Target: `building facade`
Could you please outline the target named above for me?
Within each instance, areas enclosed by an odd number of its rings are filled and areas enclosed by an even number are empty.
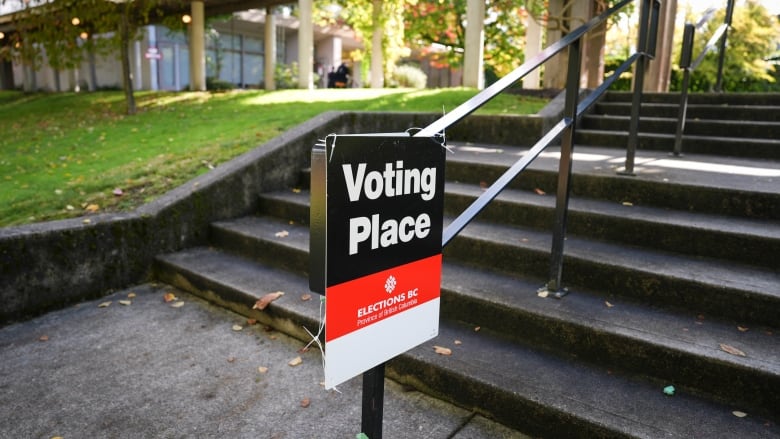
[[[207,78],[221,80],[239,88],[263,88],[266,74],[265,39],[266,12],[262,10],[250,10],[235,13],[226,19],[207,23],[204,41]],[[171,30],[161,25],[151,25],[143,28],[138,39],[131,43],[130,58],[134,89],[139,90],[163,90],[176,91],[189,89],[190,67],[190,46],[188,32]],[[56,71],[49,66],[44,53],[41,68],[34,71],[30,67],[14,62],[6,61],[1,74],[0,88],[51,91],[114,89],[121,88],[121,65],[115,56],[91,56],[77,68],[65,71]],[[313,44],[315,87],[326,85],[323,79],[330,69],[349,59],[351,52],[362,47],[350,29],[315,27]],[[275,61],[278,68],[290,68],[298,59],[298,20],[283,13],[274,17]]]

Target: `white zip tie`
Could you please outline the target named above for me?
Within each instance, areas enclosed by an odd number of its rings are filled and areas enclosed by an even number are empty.
[[[303,328],[311,338],[311,339],[304,348],[304,350],[308,349],[312,344],[316,344],[321,353],[323,373],[324,374],[326,363],[326,359],[325,350],[319,338],[324,330],[325,326],[325,317],[323,314],[323,305],[326,299],[325,296],[321,296],[320,300],[319,313],[319,324],[318,331],[316,335],[312,334],[304,325]],[[335,386],[332,389],[339,393],[343,393]]]

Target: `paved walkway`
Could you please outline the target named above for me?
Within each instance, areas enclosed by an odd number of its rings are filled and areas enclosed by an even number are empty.
[[[0,438],[258,438],[262,439],[355,438],[360,431],[361,401],[361,378],[355,378],[339,387],[340,392],[324,390],[320,354],[316,349],[300,354],[301,342],[258,325],[248,326],[245,318],[209,304],[184,292],[174,291],[184,305],[175,308],[162,300],[165,293],[173,290],[162,285],[143,285],[90,302],[86,302],[21,323],[0,327]],[[384,438],[524,438],[520,434],[469,412],[386,380],[384,419]],[[302,361],[297,367],[288,364],[299,356]],[[111,301],[107,308],[98,305]]]

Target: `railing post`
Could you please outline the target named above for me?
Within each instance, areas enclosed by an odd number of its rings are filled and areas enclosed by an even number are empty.
[[[734,0],[728,0],[726,14],[724,22],[727,26],[719,42],[719,51],[717,73],[717,77],[715,87],[715,91],[719,92],[723,92],[722,81],[725,53],[728,36],[728,31],[731,26],[734,6]]]
[[[557,187],[556,208],[553,230],[550,273],[549,280],[545,288],[549,292],[553,293],[554,297],[561,298],[566,294],[566,290],[562,288],[562,275],[564,240],[565,240],[573,156],[573,152],[579,95],[580,67],[581,63],[582,37],[569,46],[568,67],[564,116],[567,126],[562,133]]]
[[[623,171],[617,172],[622,175],[634,175],[634,165],[636,150],[639,142],[638,135],[640,112],[644,82],[645,70],[648,58],[652,55],[648,55],[648,43],[650,39],[655,42],[658,14],[659,1],[655,0],[643,0],[641,6],[638,42],[637,50],[642,54],[636,65],[634,80],[634,87],[632,99],[631,119],[629,125],[629,133],[625,165]],[[653,5],[653,12],[651,16],[651,2]],[[648,32],[653,32],[651,36]]]
[[[688,90],[690,78],[690,68],[691,64],[695,29],[694,25],[690,23],[686,23],[684,29],[683,40],[680,60],[679,65],[683,72],[683,76],[677,125],[673,155],[678,156],[682,156],[682,136],[686,122],[688,99]]]

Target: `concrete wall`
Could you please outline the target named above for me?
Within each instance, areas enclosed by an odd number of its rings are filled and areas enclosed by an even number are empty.
[[[130,213],[100,215],[0,229],[0,325],[83,300],[97,297],[149,280],[154,257],[158,254],[174,252],[183,248],[207,244],[209,223],[219,220],[241,216],[257,211],[259,194],[297,184],[301,169],[309,166],[311,146],[330,133],[361,133],[403,131],[411,127],[424,127],[440,116],[435,114],[395,113],[345,113],[329,112],[316,117],[281,135],[267,143],[177,188],[158,199]],[[541,136],[544,118],[536,116],[470,116],[447,131],[448,138],[457,141],[480,141],[493,143],[516,144],[518,138],[528,139],[528,145]]]

